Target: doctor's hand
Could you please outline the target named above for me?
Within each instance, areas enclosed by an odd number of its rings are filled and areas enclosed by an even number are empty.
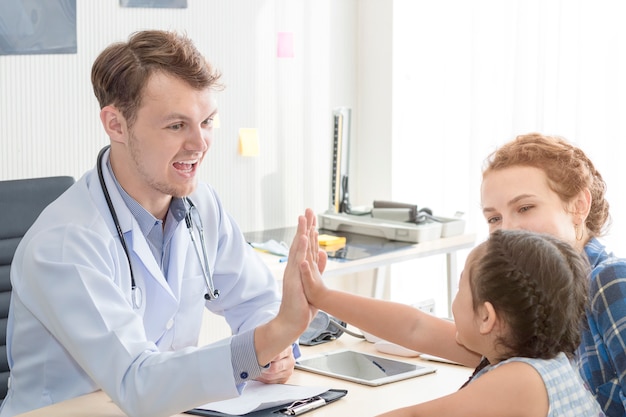
[[[282,301],[278,316],[282,315],[291,323],[297,323],[304,325],[296,335],[295,340],[303,333],[317,313],[317,309],[310,305],[305,295],[302,283],[301,268],[310,269],[309,264],[315,264],[314,268],[325,267],[326,263],[326,253],[319,250],[316,216],[311,209],[306,209],[305,214],[300,216],[298,220],[298,230],[291,245],[287,263],[283,277]]]
[[[310,229],[308,234],[309,244],[308,242],[307,261],[311,267],[316,266],[320,274],[323,273],[327,264],[328,257],[326,252],[319,247],[319,234],[317,228],[317,218],[311,209],[307,209],[305,213],[310,222]]]
[[[300,273],[302,288],[308,304],[315,309],[316,314],[319,306],[316,302],[322,298],[326,288],[321,277],[327,263],[327,253],[319,248],[318,235],[316,217],[311,210],[307,210],[306,215],[313,217],[309,219],[310,230],[307,235],[308,241],[307,249],[305,255],[305,262],[300,263]]]
[[[295,364],[295,360],[292,346],[290,346],[274,358],[270,363],[268,368],[264,369],[260,377],[257,378],[258,381],[270,384],[271,383],[278,384],[285,383],[293,373]]]
[[[328,290],[323,281],[322,274],[327,262],[327,255],[324,251],[318,250],[317,251],[309,250],[307,253],[307,258],[301,267],[301,274],[303,289],[306,297],[309,304],[320,309],[320,302],[324,301],[325,294]],[[318,237],[318,232],[309,234],[309,247],[319,248]]]
[[[317,309],[309,304],[303,290],[301,274],[302,269],[309,270],[309,263],[314,263],[314,269],[324,268],[326,264],[326,254],[320,252],[317,242],[316,217],[312,210],[307,209],[304,215],[299,216],[297,232],[290,247],[287,263],[283,277],[282,301],[277,316],[268,322],[256,328],[254,336],[254,342],[258,363],[262,365],[268,364],[294,343],[306,329],[317,313]]]

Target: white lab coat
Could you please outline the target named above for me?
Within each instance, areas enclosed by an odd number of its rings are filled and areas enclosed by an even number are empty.
[[[280,303],[276,283],[271,273],[247,243],[232,219],[225,213],[215,192],[207,184],[200,184],[191,198],[198,209],[203,222],[207,249],[215,284],[222,294],[217,301],[205,302],[205,282],[184,221],[178,226],[172,241],[168,283],[160,270],[136,221],[125,205],[105,166],[104,176],[130,251],[136,283],[143,296],[141,307],[134,310],[131,300],[131,282],[129,266],[103,195],[96,169],[90,171],[44,211],[19,245],[11,269],[13,290],[7,334],[8,359],[12,368],[9,392],[2,406],[0,417],[8,417],[100,389],[104,390],[123,411],[132,416],[168,416],[207,402],[238,396],[231,361],[230,338],[201,348],[197,348],[204,307],[224,316],[235,334],[249,330],[275,316]]]

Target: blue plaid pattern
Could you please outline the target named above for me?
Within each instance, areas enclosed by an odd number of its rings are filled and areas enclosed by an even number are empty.
[[[624,394],[626,390],[626,259],[621,259],[606,251],[604,247],[597,239],[593,239],[584,248],[592,268],[590,282],[590,303],[586,316],[587,325],[583,330],[581,344],[576,353],[576,364],[582,377],[598,401],[608,417],[626,417],[626,399]]]

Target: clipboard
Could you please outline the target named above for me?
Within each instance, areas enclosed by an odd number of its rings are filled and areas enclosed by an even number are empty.
[[[294,416],[305,414],[307,412],[327,405],[343,397],[347,394],[347,390],[337,389],[331,389],[317,396],[269,408],[252,412],[237,416],[209,410],[195,408],[184,412],[187,414],[211,417],[269,417]]]

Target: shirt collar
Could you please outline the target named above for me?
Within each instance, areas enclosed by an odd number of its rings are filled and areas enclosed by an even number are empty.
[[[162,228],[163,221],[154,216],[142,206],[124,190],[113,173],[109,159],[107,162],[107,168],[124,202],[137,221],[143,235],[147,237],[151,230],[157,225]],[[175,220],[176,224],[180,222],[184,217],[187,211],[187,208],[183,199],[181,198],[173,198],[168,211],[167,218]]]
[[[584,250],[586,254],[592,269],[593,269],[600,263],[601,263],[606,256],[605,246],[596,238],[591,238],[585,246]]]

